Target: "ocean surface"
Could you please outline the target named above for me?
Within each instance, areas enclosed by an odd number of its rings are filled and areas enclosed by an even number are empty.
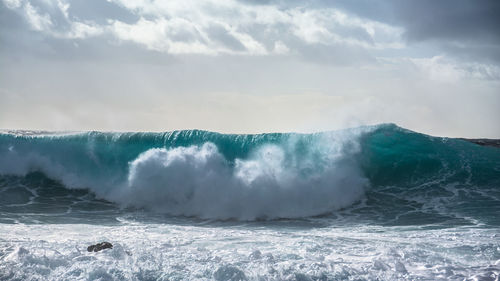
[[[500,280],[500,148],[479,145],[460,139],[434,137],[410,131],[392,123],[337,131],[308,134],[284,133],[237,135],[191,130],[157,133],[115,133],[93,132],[67,133],[16,131],[0,131],[0,280]],[[112,243],[114,248],[88,253],[87,246],[104,241]]]

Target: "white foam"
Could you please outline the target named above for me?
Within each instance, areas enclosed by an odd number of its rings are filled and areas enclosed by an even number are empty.
[[[253,153],[249,159],[236,159],[234,164],[229,163],[212,143],[206,143],[200,146],[181,147],[170,149],[152,149],[145,152],[131,163],[127,186],[117,190],[111,196],[115,201],[138,207],[145,207],[158,211],[176,215],[196,216],[206,218],[254,220],[260,218],[292,218],[319,215],[347,206],[360,199],[368,182],[362,175],[357,164],[346,155],[332,155],[326,150],[322,164],[312,170],[306,156],[299,161],[288,158],[282,147],[275,145],[264,145]]]
[[[78,165],[79,159],[66,159],[64,153],[56,150],[41,152],[26,147],[22,150],[10,145],[2,154],[0,161],[0,174],[25,175],[32,171],[41,171],[49,177],[61,181],[67,188],[89,188],[100,197],[116,202],[125,206],[133,206],[173,215],[195,216],[203,218],[252,220],[259,219],[292,218],[320,215],[348,206],[361,199],[369,181],[363,176],[355,157],[360,150],[353,136],[326,135],[308,143],[309,147],[297,152],[297,139],[292,138],[280,144],[264,144],[253,151],[244,159],[235,159],[230,161],[221,154],[215,144],[208,142],[198,146],[149,149],[130,162],[126,179],[115,180],[126,171],[115,171],[109,174],[96,174],[81,169]],[[100,166],[99,161],[92,158],[91,148],[85,161],[94,163],[94,167]]]
[[[36,151],[17,151],[14,146],[9,146],[7,150],[1,154],[0,161],[0,174],[7,175],[14,175],[23,176],[31,172],[39,171],[42,172],[50,178],[61,181],[64,185],[70,188],[81,188],[92,184],[85,178],[84,178],[67,169],[61,164],[56,161],[54,161],[48,156],[42,154]]]
[[[282,227],[278,224],[226,224],[195,226],[189,223],[173,224],[143,224],[137,221],[133,224],[124,224],[111,226],[75,224],[0,224],[0,280],[215,280],[236,280],[240,279],[255,280],[462,280],[497,280],[500,271],[495,258],[498,254],[498,243],[490,237],[497,233],[498,229],[460,227],[449,229],[433,229],[421,230],[410,227],[389,228],[372,225],[353,225],[317,227]],[[114,248],[95,253],[86,251],[86,246],[108,240]]]

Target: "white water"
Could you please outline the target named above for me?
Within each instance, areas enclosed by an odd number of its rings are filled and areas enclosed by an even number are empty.
[[[165,224],[145,224],[122,219],[122,224],[113,226],[70,224],[43,225],[0,224],[0,280],[340,280],[416,280],[498,280],[500,269],[500,252],[499,235],[496,229],[485,229],[470,227],[458,227],[446,229],[423,229],[415,227],[388,227],[357,225],[314,227],[328,222],[327,218],[298,222],[271,222],[262,224],[216,223],[181,221]],[[86,246],[102,241],[108,241],[114,244],[114,248],[95,253],[86,252]]]
[[[242,220],[253,220],[257,218],[297,218],[323,214],[350,205],[361,198],[368,183],[353,160],[346,159],[343,155],[325,153],[322,166],[308,169],[314,171],[311,175],[303,176],[302,173],[311,163],[287,160],[282,148],[272,145],[262,146],[248,159],[236,159],[234,167],[230,167],[215,145],[207,143],[202,146],[180,147],[172,149],[151,149],[142,154],[130,164],[128,183],[126,187],[116,191],[109,197],[114,201],[134,206],[143,207],[170,214],[222,219],[235,218]]]
[[[260,219],[295,218],[321,215],[349,206],[363,198],[369,182],[362,173],[355,156],[360,150],[357,140],[359,133],[351,133],[346,135],[338,134],[325,135],[309,145],[306,151],[296,153],[296,145],[293,139],[279,145],[265,144],[255,148],[248,157],[228,161],[215,144],[208,142],[198,146],[168,148],[154,148],[146,150],[128,163],[128,168],[103,166],[93,154],[91,147],[82,154],[67,156],[57,146],[36,150],[29,146],[22,148],[11,146],[6,149],[0,158],[0,175],[12,175],[23,176],[33,171],[41,171],[50,178],[60,181],[66,188],[88,188],[99,197],[119,204],[125,207],[132,206],[172,215],[195,216],[200,218],[219,219],[236,219],[245,221]],[[87,169],[95,169],[91,174]]]
[[[358,148],[350,135],[347,142],[337,139],[318,142],[304,154],[294,159],[293,144],[265,145],[256,148],[249,156],[230,163],[212,144],[164,149],[146,149],[123,165],[120,181],[94,156],[92,147],[84,147],[83,153],[75,154],[86,159],[87,168],[97,168],[86,174],[79,162],[66,155],[71,149],[61,149],[56,143],[47,151],[34,151],[30,146],[6,148],[7,152],[0,159],[0,174],[24,175],[30,171],[41,171],[70,188],[88,187],[96,194],[125,206],[130,205],[154,210],[161,213],[132,209],[121,210],[116,204],[97,200],[89,193],[69,192],[53,182],[26,182],[24,178],[5,178],[2,185],[3,202],[0,229],[0,280],[498,280],[500,272],[500,241],[498,226],[492,216],[468,216],[448,211],[425,212],[437,208],[450,196],[459,197],[466,193],[477,194],[472,200],[494,216],[497,202],[495,188],[468,191],[468,185],[445,187],[450,195],[432,197],[432,192],[440,192],[428,185],[423,198],[417,187],[400,198],[393,192],[394,186],[373,191],[367,201],[374,200],[371,205],[362,200],[367,183],[354,159]],[[115,248],[97,253],[86,252],[86,246],[108,240]],[[251,221],[256,218],[305,217],[324,213],[328,216],[289,220]],[[362,203],[338,212],[328,213],[361,199]],[[174,217],[170,214],[192,215],[198,218]],[[412,214],[417,223],[412,226],[394,226],[412,223]],[[468,211],[475,211],[465,204],[459,206]],[[398,203],[394,209],[386,207],[392,202]]]

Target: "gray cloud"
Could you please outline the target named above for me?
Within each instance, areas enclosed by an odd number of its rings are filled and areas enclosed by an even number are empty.
[[[132,23],[137,21],[140,17],[135,14],[130,10],[126,9],[119,5],[110,1],[100,0],[92,0],[90,4],[88,0],[73,0],[67,3],[69,3],[68,13],[74,17],[80,20],[88,21],[92,21],[96,23],[101,25],[106,24],[108,19],[112,19],[131,24]]]
[[[330,45],[334,54],[341,48],[348,50],[353,48],[376,49],[401,48],[405,39],[409,46],[425,43],[436,46],[443,52],[464,59],[479,59],[485,61],[500,61],[500,34],[497,29],[500,24],[500,2],[494,0],[476,1],[469,0],[419,1],[395,1],[341,0],[333,2],[316,0],[306,1],[241,1],[240,4],[228,2],[222,4],[194,2],[185,6],[175,3],[169,4],[154,2],[145,2],[140,5],[121,0],[107,1],[60,1],[31,3],[26,0],[3,0],[2,14],[9,16],[8,22],[11,26],[15,23],[17,28],[31,24],[33,29],[41,29],[54,37],[77,38],[94,37],[103,33],[109,33],[106,38],[116,37],[123,41],[131,41],[145,45],[148,49],[171,53],[182,48],[187,52],[215,54],[233,52],[242,54],[271,53],[278,40],[289,49],[302,53],[304,58],[311,57],[307,54]],[[130,32],[144,32],[136,29],[162,25],[157,33],[131,37]],[[7,7],[26,19],[22,24],[6,11]],[[110,27],[110,21],[121,24],[120,32]],[[304,43],[311,46],[310,50],[304,50]],[[175,42],[187,43],[176,46]],[[217,44],[221,44],[222,48],[216,48]],[[110,40],[103,40],[103,44]]]
[[[83,46],[83,39],[92,41],[96,44],[98,38],[103,45],[113,42],[126,45],[128,41],[142,46],[149,50],[171,54],[203,54],[216,55],[225,54],[248,55],[270,55],[299,54],[302,58],[331,63],[349,64],[350,54],[354,55],[352,61],[357,63],[362,58],[368,58],[367,63],[373,61],[368,52],[360,52],[351,50],[394,48],[399,48],[399,30],[388,25],[345,14],[333,7],[326,10],[316,7],[282,3],[278,5],[241,3],[228,1],[220,4],[211,0],[181,4],[177,2],[145,2],[140,5],[124,0],[86,2],[78,1],[67,2],[63,0],[33,4],[28,0],[3,0],[2,10],[8,10],[24,19],[23,29],[38,31],[46,41],[69,40]],[[324,59],[315,59],[323,55]]]
[[[472,0],[446,0],[436,1],[432,0],[412,1],[386,0],[342,0],[332,1],[312,0],[307,2],[299,1],[292,1],[283,3],[283,1],[258,1],[262,4],[284,6],[305,6],[311,8],[335,8],[359,17],[403,28],[402,38],[409,47],[420,48],[424,45],[433,46],[442,54],[447,54],[463,61],[479,61],[483,63],[489,63],[500,64],[500,32],[498,32],[500,24],[500,2],[495,0],[476,1]],[[356,33],[347,32],[348,36],[352,36]]]
[[[416,42],[428,42],[437,45],[446,52],[463,59],[468,60],[478,60],[484,62],[489,62],[493,60],[496,64],[500,64],[500,2],[493,0],[479,1],[465,0],[453,1],[449,0],[445,1],[432,1],[427,0],[415,2],[410,1],[397,5],[398,11],[398,18],[406,30],[404,35],[411,43]]]
[[[403,36],[409,45],[427,43],[439,47],[442,51],[466,60],[480,60],[484,62],[490,62],[494,60],[496,64],[500,63],[500,34],[499,30],[500,22],[500,2],[495,0],[476,1],[472,0],[449,0],[435,1],[431,0],[411,1],[404,1],[392,0],[388,1],[354,0],[339,0],[326,5],[332,5],[361,17],[378,21],[404,28]],[[325,5],[323,1],[315,1],[319,5]]]
[[[209,38],[210,38],[221,43],[225,46],[232,50],[237,51],[242,51],[246,50],[245,46],[237,39],[232,35],[231,35],[229,31],[222,26],[217,24],[208,27],[206,31],[207,31]]]
[[[479,41],[483,43],[493,43],[498,44],[500,41],[500,34],[497,29],[500,25],[500,2],[493,0],[478,1],[468,0],[450,0],[440,1],[424,0],[422,1],[409,1],[395,2],[396,10],[396,16],[406,29],[405,34],[409,40],[415,41],[436,40],[457,40],[463,42],[473,43]]]

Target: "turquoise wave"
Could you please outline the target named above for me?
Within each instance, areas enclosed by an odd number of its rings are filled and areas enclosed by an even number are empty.
[[[29,134],[25,132],[17,131],[0,134],[0,184],[4,199],[0,200],[0,204],[8,205],[19,198],[15,186],[41,186],[39,174],[58,183],[70,192],[87,190],[97,198],[118,204],[167,214],[222,219],[234,218],[244,220],[307,217],[327,214],[346,208],[358,216],[375,216],[381,220],[397,223],[431,223],[435,221],[479,220],[500,224],[495,214],[500,213],[500,150],[493,147],[484,147],[458,139],[434,137],[410,131],[392,124],[374,126],[311,134],[285,133],[236,135],[194,130],[159,133],[116,133],[90,132],[66,134],[46,133]],[[50,198],[50,190],[44,193]]]

